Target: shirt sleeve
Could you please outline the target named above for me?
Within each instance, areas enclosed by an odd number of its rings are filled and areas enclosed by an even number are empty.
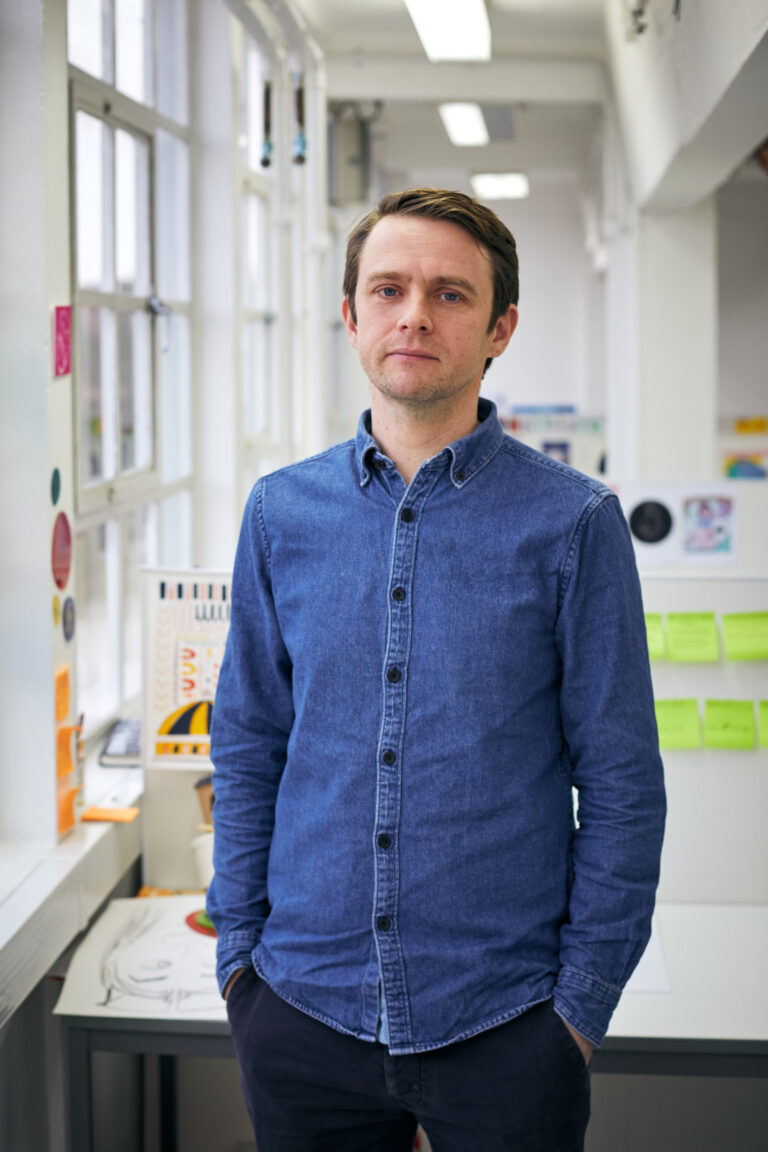
[[[207,893],[207,909],[217,931],[217,978],[221,992],[236,968],[249,965],[268,914],[267,871],[277,794],[286,758],[288,740],[293,722],[292,667],[281,633],[272,593],[268,541],[263,512],[264,480],[255,486],[245,510],[235,561],[232,585],[230,626],[215,699],[211,736],[211,755],[213,763],[214,876]]]
[[[575,534],[563,575],[563,589],[556,636],[562,659],[561,712],[563,732],[574,785],[578,793],[578,818],[573,840],[569,915],[560,935],[560,969],[555,990],[555,1009],[579,1032],[596,1045],[602,1042],[615,1006],[648,941],[658,879],[666,809],[663,772],[659,749],[640,585],[627,524],[616,498],[608,493],[586,512]]]

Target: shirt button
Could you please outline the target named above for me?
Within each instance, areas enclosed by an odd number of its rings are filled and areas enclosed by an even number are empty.
[[[393,599],[398,602],[402,602],[406,596],[406,592],[404,588],[400,586],[393,588],[392,595]]]
[[[401,518],[404,522],[409,523],[413,520],[414,514],[412,508],[408,507],[404,507],[401,512]]]
[[[373,461],[373,465],[376,470],[382,470],[386,469],[387,465],[386,461],[380,458],[375,458]]]
[[[401,677],[401,673],[398,667],[390,667],[387,671],[387,680],[391,683],[396,683],[400,681]]]
[[[457,482],[462,483],[465,479],[465,472],[462,470],[458,470],[455,475]]]
[[[377,839],[378,846],[385,850],[390,848],[392,844],[392,839],[387,833],[383,833],[378,836],[378,841]]]
[[[396,754],[392,749],[388,749],[383,752],[382,757],[383,762],[387,765],[393,765],[396,761]]]
[[[385,932],[390,930],[391,926],[391,921],[389,917],[385,916],[379,916],[377,919],[377,927],[380,931]]]

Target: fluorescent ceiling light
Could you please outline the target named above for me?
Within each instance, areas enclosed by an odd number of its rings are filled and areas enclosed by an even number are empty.
[[[439,112],[451,143],[457,146],[476,146],[489,144],[489,135],[482,111],[479,105],[475,103],[446,103],[439,105]]]
[[[486,173],[471,175],[471,183],[475,196],[484,200],[511,199],[521,199],[529,196],[529,179],[524,173]]]
[[[405,0],[406,6],[430,61],[465,60],[489,60],[491,55],[491,36],[484,0],[453,0],[448,4],[443,0]]]

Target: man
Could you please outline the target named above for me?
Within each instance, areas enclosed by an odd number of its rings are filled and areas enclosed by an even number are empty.
[[[258,481],[246,509],[233,579],[231,629],[216,700],[213,733],[216,871],[207,906],[219,933],[218,969],[259,1152],[410,1150],[418,1120],[436,1152],[514,1149],[571,1152],[581,1149],[589,1111],[589,1058],[647,941],[658,871],[665,807],[640,593],[630,540],[617,500],[604,486],[504,436],[493,405],[478,396],[485,367],[506,348],[517,323],[518,274],[515,241],[491,211],[460,193],[420,188],[384,198],[349,237],[343,317],[372,389],[355,439]],[[574,822],[572,788],[578,790],[578,827]]]

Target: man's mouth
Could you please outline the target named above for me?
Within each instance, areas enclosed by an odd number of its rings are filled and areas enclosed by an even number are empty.
[[[437,360],[438,358],[420,349],[406,348],[397,348],[388,353],[388,357],[394,357],[417,360]]]

